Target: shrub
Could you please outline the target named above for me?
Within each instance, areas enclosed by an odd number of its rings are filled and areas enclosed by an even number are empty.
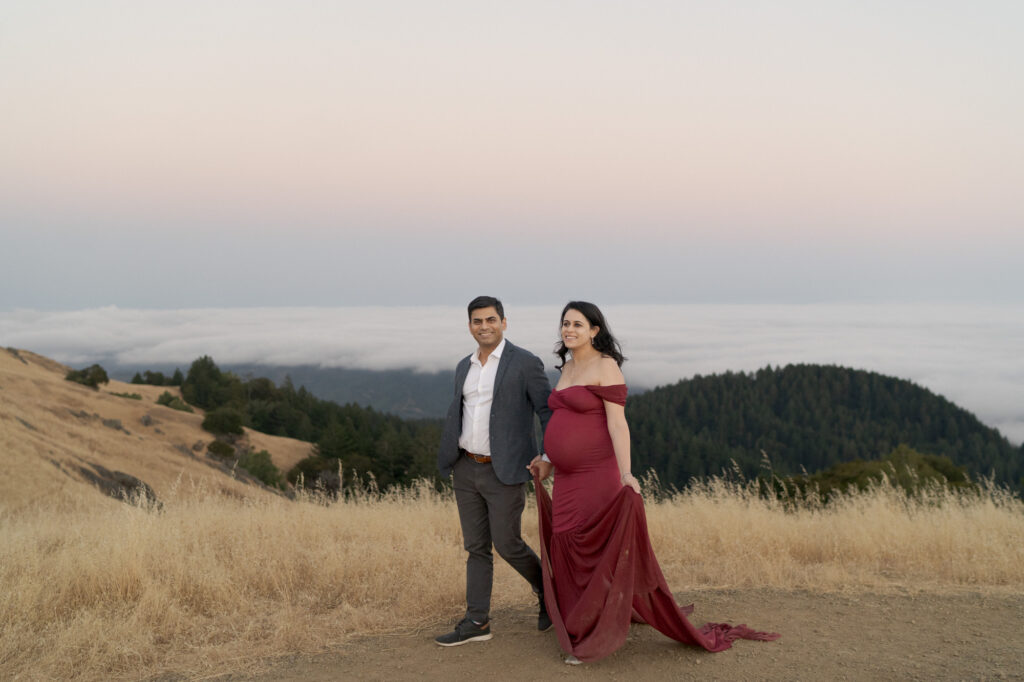
[[[90,387],[97,391],[99,385],[109,383],[109,379],[105,370],[99,364],[94,364],[89,367],[81,370],[73,370],[69,371],[65,378],[70,381],[76,382]]]
[[[102,424],[107,427],[112,429],[119,430],[127,431],[123,426],[122,422],[118,419],[112,419],[103,419]]]
[[[326,492],[336,494],[341,486],[339,474],[339,460],[312,455],[298,462],[287,474],[287,480],[294,485],[298,485],[300,478],[307,489],[322,489]]]
[[[233,457],[235,453],[235,450],[233,446],[225,442],[219,440],[215,440],[209,444],[208,451],[215,456],[225,459]]]
[[[244,469],[262,482],[267,486],[279,488],[283,486],[283,482],[280,471],[272,462],[269,452],[264,450],[257,452],[248,451],[242,454],[238,462],[238,466]]]
[[[169,407],[173,409],[190,413],[194,413],[193,409],[178,397],[172,394],[168,391],[164,391],[156,400],[157,404]]]
[[[241,435],[243,432],[242,427],[243,421],[243,417],[241,412],[233,408],[222,407],[209,412],[202,423],[202,428],[214,434],[228,434]]]
[[[127,393],[111,392],[111,394],[116,396],[134,400],[142,400],[142,395],[135,393]]]
[[[773,475],[762,475],[758,480],[762,494],[773,494],[781,499],[806,499],[817,495],[824,504],[853,490],[864,492],[883,484],[901,488],[907,496],[918,496],[936,487],[954,490],[976,490],[978,485],[970,481],[965,468],[954,464],[948,457],[918,452],[902,443],[881,459],[864,461],[859,459],[847,462],[841,462],[811,475],[803,475],[780,478]]]

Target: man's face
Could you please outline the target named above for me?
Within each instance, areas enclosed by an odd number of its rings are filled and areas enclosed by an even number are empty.
[[[493,349],[502,342],[503,332],[507,326],[506,320],[500,318],[494,306],[472,310],[470,315],[469,324],[469,330],[482,349]]]

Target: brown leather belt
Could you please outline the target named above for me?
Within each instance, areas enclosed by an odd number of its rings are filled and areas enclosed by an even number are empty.
[[[479,463],[491,463],[491,457],[487,456],[481,455],[467,451],[463,449],[459,449],[463,453],[469,458]]]

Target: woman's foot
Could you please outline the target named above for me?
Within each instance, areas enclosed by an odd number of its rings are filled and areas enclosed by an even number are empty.
[[[573,655],[569,654],[565,659],[565,663],[571,665],[578,665],[582,664],[582,661]]]

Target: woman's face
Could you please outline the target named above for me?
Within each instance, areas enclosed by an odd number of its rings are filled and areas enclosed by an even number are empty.
[[[597,335],[599,328],[591,325],[582,313],[574,309],[568,309],[563,318],[561,328],[561,335],[564,346],[571,351],[591,344],[593,338]]]

